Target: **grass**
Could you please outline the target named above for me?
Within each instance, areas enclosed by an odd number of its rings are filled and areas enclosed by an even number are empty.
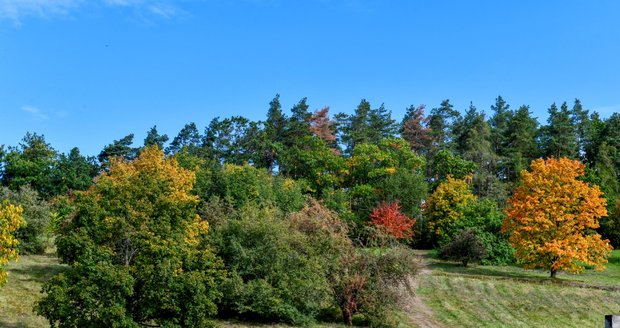
[[[57,273],[62,271],[64,267],[53,254],[46,254],[44,255],[27,255],[21,256],[17,262],[12,262],[7,266],[8,278],[8,283],[4,287],[0,288],[0,327],[49,327],[48,322],[42,317],[36,315],[32,310],[34,304],[39,297],[42,284]]]
[[[600,327],[604,325],[604,314],[620,314],[620,251],[614,251],[609,259],[608,269],[603,272],[588,270],[583,274],[577,275],[562,273],[558,275],[558,279],[551,279],[548,272],[537,270],[526,270],[513,266],[477,266],[466,268],[453,263],[431,259],[429,266],[432,270],[430,275],[421,276],[419,295],[433,310],[438,319],[450,326],[469,327]]]
[[[428,258],[430,274],[420,276],[419,288],[417,292],[424,302],[432,308],[437,318],[448,326],[471,327],[602,327],[604,314],[620,313],[620,250],[613,252],[609,260],[608,269],[603,272],[588,270],[583,274],[573,275],[562,273],[558,275],[559,279],[550,279],[547,272],[536,270],[526,270],[512,266],[475,266],[464,268],[456,264]],[[21,256],[19,261],[8,264],[9,282],[0,289],[0,327],[48,327],[47,320],[34,314],[32,310],[33,305],[39,297],[42,283],[64,269],[53,254]],[[219,321],[217,325],[228,328],[265,327],[289,327],[285,325],[264,325],[230,321]],[[345,327],[337,324],[325,324],[317,327]],[[604,288],[617,290],[611,291]]]

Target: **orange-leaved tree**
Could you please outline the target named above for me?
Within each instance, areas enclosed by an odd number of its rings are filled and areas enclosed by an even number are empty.
[[[584,174],[585,165],[578,161],[563,158],[557,159],[537,159],[531,163],[531,171],[521,171],[521,183],[515,190],[505,211],[507,216],[503,223],[502,232],[510,234],[510,242],[516,250],[515,257],[527,268],[542,268],[550,271],[551,277],[555,277],[558,270],[563,270],[573,273],[581,273],[586,265],[593,266],[600,271],[604,270],[607,257],[612,249],[608,240],[604,240],[593,229],[599,228],[599,219],[607,215],[606,202],[598,186],[591,186],[577,178]]]
[[[413,234],[412,228],[415,223],[415,219],[411,219],[401,212],[399,203],[398,201],[390,203],[382,203],[370,213],[371,222],[370,223],[375,226],[381,231],[390,235],[397,239],[411,238]]]

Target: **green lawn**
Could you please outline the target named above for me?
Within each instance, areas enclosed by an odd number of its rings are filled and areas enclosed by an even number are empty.
[[[418,293],[433,310],[437,318],[448,326],[473,327],[604,327],[604,314],[620,314],[620,251],[613,251],[607,271],[601,272],[590,270],[581,275],[559,274],[557,279],[548,278],[548,272],[527,270],[512,266],[479,266],[464,268],[454,263],[443,262],[435,259],[430,260],[431,274],[422,276]]]
[[[40,295],[41,285],[55,274],[63,270],[64,266],[59,264],[58,259],[52,254],[34,255],[21,256],[17,262],[13,262],[8,265],[8,283],[4,287],[0,288],[0,327],[48,327],[49,325],[46,320],[42,317],[35,315],[32,310],[34,304]]]

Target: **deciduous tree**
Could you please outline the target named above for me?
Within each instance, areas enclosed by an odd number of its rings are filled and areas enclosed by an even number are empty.
[[[412,229],[415,223],[415,219],[411,219],[401,212],[399,202],[397,201],[390,203],[382,203],[370,213],[371,224],[375,226],[381,231],[397,239],[411,238],[414,234]]]
[[[522,171],[521,176],[521,185],[517,187],[506,211],[507,217],[504,221],[502,231],[510,234],[510,242],[516,250],[515,256],[527,268],[542,268],[550,271],[553,278],[560,269],[575,273],[582,272],[587,264],[598,270],[605,269],[606,258],[612,248],[608,240],[604,240],[593,229],[599,228],[599,219],[607,215],[606,202],[597,186],[591,186],[577,178],[584,174],[585,165],[578,161],[563,158],[557,159],[551,158],[546,160],[539,159],[532,162],[530,171]]]
[[[110,163],[109,173],[103,173],[89,190],[76,195],[76,212],[62,227],[57,241],[58,253],[63,263],[70,265],[68,270],[52,278],[43,288],[46,294],[38,303],[36,311],[47,318],[53,326],[68,327],[133,327],[153,325],[171,327],[190,326],[205,327],[216,311],[215,300],[221,296],[219,289],[223,274],[221,261],[214,256],[206,241],[208,223],[196,214],[198,197],[190,194],[195,180],[194,173],[179,167],[175,158],[164,159],[164,153],[155,147],[145,148],[133,162],[114,157]]]
[[[17,248],[18,244],[18,240],[13,235],[14,232],[18,230],[20,226],[24,224],[24,220],[21,216],[22,208],[11,204],[7,201],[0,202],[0,286],[3,286],[7,281],[7,274],[3,267],[11,260],[16,260],[18,256]]]

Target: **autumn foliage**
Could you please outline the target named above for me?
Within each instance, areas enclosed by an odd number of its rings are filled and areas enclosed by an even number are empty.
[[[392,203],[382,203],[370,213],[371,222],[370,223],[375,226],[381,231],[390,235],[397,239],[411,238],[413,234],[413,226],[415,223],[415,219],[411,219],[401,212],[399,203],[397,201]]]
[[[510,242],[516,250],[515,256],[527,268],[541,268],[549,270],[553,278],[559,269],[575,273],[582,272],[586,264],[600,271],[605,269],[606,258],[612,249],[608,240],[603,240],[593,229],[599,228],[599,219],[607,215],[606,202],[597,186],[590,186],[585,182],[578,179],[584,172],[585,166],[581,162],[564,158],[557,159],[551,158],[546,160],[539,159],[532,162],[530,171],[522,171],[521,176],[521,184],[515,191],[513,196],[508,202],[509,206],[506,210],[507,217],[504,221],[502,231],[510,234]]]
[[[2,267],[7,264],[11,260],[16,260],[18,255],[17,250],[18,240],[12,235],[24,222],[24,221],[21,215],[22,211],[21,207],[13,205],[5,201],[5,202],[0,203],[0,286],[4,285],[7,281],[7,274]]]

